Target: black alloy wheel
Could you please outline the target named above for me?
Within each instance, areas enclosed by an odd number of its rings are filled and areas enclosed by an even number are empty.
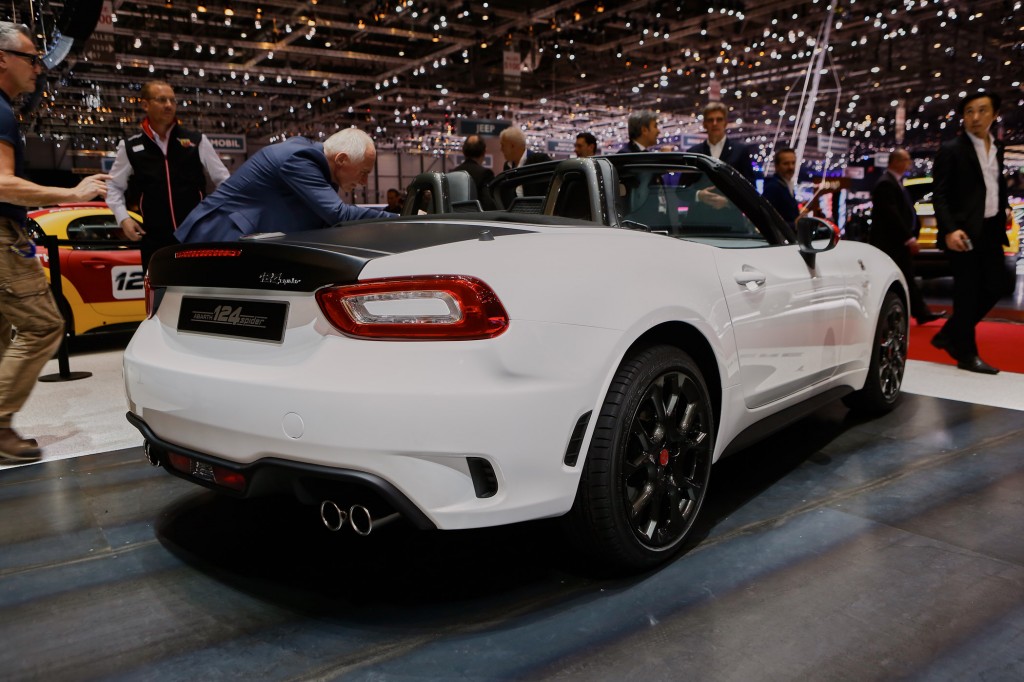
[[[876,328],[868,374],[863,388],[843,398],[845,404],[852,409],[876,413],[889,411],[894,407],[900,394],[908,355],[909,321],[906,307],[900,296],[890,291],[883,300]]]
[[[654,346],[627,359],[617,372],[598,419],[573,509],[568,516],[573,536],[588,553],[595,556],[611,570],[635,570],[649,568],[669,558],[684,542],[698,514],[707,490],[714,447],[714,414],[701,371],[686,353],[672,346]]]

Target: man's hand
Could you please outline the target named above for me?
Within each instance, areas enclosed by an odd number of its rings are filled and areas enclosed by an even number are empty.
[[[911,237],[905,244],[911,254],[915,254],[919,253],[920,249],[917,238]]]
[[[97,174],[86,177],[75,187],[70,190],[71,194],[70,200],[74,202],[80,202],[89,201],[98,196],[102,198],[106,198],[107,190],[106,183],[111,177],[106,174]]]
[[[696,196],[697,200],[708,205],[712,208],[721,210],[726,207],[729,203],[728,199],[715,188],[705,188],[697,191]]]
[[[141,225],[131,217],[128,217],[121,221],[120,225],[125,236],[128,240],[135,241],[139,241],[145,233]]]
[[[946,245],[949,250],[960,252],[965,252],[970,250],[970,242],[968,236],[964,230],[959,229],[945,235],[945,241]]]

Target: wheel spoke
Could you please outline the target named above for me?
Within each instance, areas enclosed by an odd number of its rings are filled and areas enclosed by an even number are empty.
[[[650,437],[639,420],[635,420],[631,425],[631,435],[637,439],[640,449],[645,453],[650,453],[653,449],[653,445]]]

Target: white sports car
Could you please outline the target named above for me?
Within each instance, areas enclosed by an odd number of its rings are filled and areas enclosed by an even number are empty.
[[[701,507],[713,462],[837,397],[853,408],[886,411],[897,401],[906,360],[908,319],[905,282],[890,258],[867,244],[840,241],[832,225],[807,217],[793,231],[738,173],[711,158],[690,154],[634,154],[537,164],[501,174],[479,200],[466,173],[423,174],[411,186],[403,217],[212,244],[191,244],[160,250],[149,267],[148,314],[124,354],[129,420],[143,432],[150,461],[185,479],[237,497],[285,493],[320,508],[320,518],[331,530],[349,527],[362,534],[395,517],[421,528],[466,529],[562,515],[571,539],[610,568],[633,570],[661,563],[683,544]]]

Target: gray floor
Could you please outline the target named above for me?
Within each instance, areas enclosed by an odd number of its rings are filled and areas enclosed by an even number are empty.
[[[970,388],[980,377],[948,367],[915,362],[908,371],[908,390],[895,412],[877,421],[858,421],[839,405],[829,405],[757,447],[716,464],[697,536],[688,551],[657,571],[627,579],[601,579],[567,552],[554,523],[534,523],[484,531],[425,534],[394,525],[366,539],[324,531],[314,511],[285,501],[231,502],[146,465],[138,441],[110,451],[119,436],[124,407],[117,396],[119,351],[102,348],[71,357],[73,369],[92,368],[94,376],[80,382],[41,385],[20,426],[49,424],[46,462],[0,471],[0,680],[352,679],[357,680],[874,680],[1024,680],[1024,466],[1019,440],[1024,421],[1024,375],[1002,374]],[[107,450],[86,456],[66,457],[72,441]],[[75,417],[63,425],[45,407],[63,404]],[[963,402],[974,389],[998,406]]]

